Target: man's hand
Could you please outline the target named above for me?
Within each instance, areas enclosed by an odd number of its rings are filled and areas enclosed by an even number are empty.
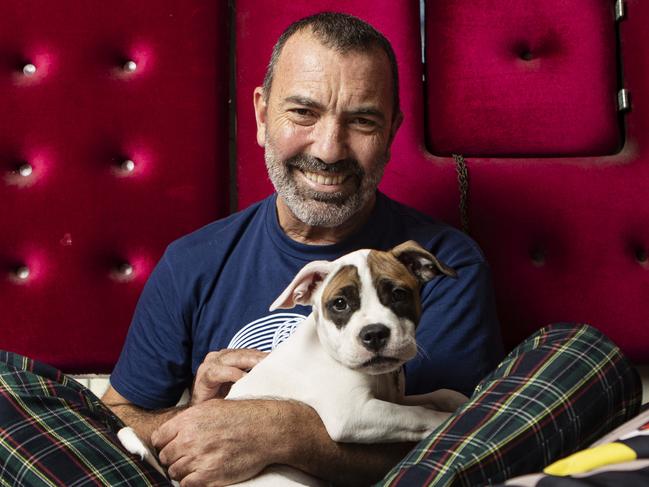
[[[182,480],[181,486],[199,485],[203,486],[226,485],[251,478],[271,463],[282,463],[288,453],[282,448],[282,438],[287,432],[281,430],[281,425],[293,422],[289,416],[292,403],[285,401],[257,401],[212,399],[185,410],[159,427],[151,436],[153,445],[159,450],[159,461],[168,468],[169,476],[175,480]]]
[[[252,349],[224,349],[219,351],[209,353],[198,368],[191,395],[191,404],[196,405],[213,398],[225,398],[232,384],[241,378],[267,355],[267,353]]]

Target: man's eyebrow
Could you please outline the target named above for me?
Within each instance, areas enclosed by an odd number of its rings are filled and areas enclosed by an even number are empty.
[[[359,115],[372,116],[380,119],[385,121],[385,114],[380,110],[370,106],[368,107],[360,107],[356,109],[346,112],[351,115]]]
[[[302,96],[295,95],[284,98],[284,103],[292,103],[310,108],[323,109],[324,107],[323,105],[310,98]]]

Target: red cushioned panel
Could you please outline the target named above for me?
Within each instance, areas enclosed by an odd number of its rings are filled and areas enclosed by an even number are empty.
[[[495,133],[494,125],[515,127],[544,122],[545,139],[536,145],[533,135],[525,137],[525,147],[482,138],[472,154],[532,152],[540,154],[564,154],[560,157],[469,158],[471,232],[484,249],[493,269],[498,305],[506,342],[510,347],[542,325],[559,320],[588,321],[609,335],[635,360],[649,362],[649,267],[646,256],[649,245],[649,208],[645,191],[649,184],[648,122],[649,118],[649,81],[644,61],[648,57],[649,41],[644,19],[649,18],[649,3],[639,0],[626,0],[628,15],[619,28],[623,85],[631,90],[632,110],[624,118],[626,129],[623,148],[615,154],[595,157],[573,157],[565,154],[615,152],[618,141],[614,88],[611,102],[603,99],[604,84],[612,81],[600,71],[614,50],[613,25],[604,20],[601,1],[563,2],[559,1],[524,2],[539,25],[552,26],[553,33],[582,54],[547,53],[559,60],[554,66],[558,80],[582,80],[578,103],[588,116],[573,111],[574,136],[564,138],[561,147],[546,122],[557,115],[555,92],[538,96],[536,111],[514,120],[516,106],[510,103],[511,119],[474,126],[460,142],[467,148],[481,132]],[[425,127],[438,113],[427,113],[422,79],[418,2],[355,0],[343,3],[323,0],[296,0],[286,4],[260,0],[237,1],[237,104],[238,202],[242,208],[272,191],[264,171],[263,153],[256,145],[251,89],[262,82],[264,67],[277,36],[291,21],[316,11],[342,8],[371,22],[392,41],[400,64],[402,107],[406,118],[393,146],[393,155],[381,187],[388,195],[451,223],[458,224],[458,196],[453,159],[435,156],[425,150]],[[511,17],[508,9],[520,2],[428,0],[427,12],[454,7],[461,4],[492,5],[493,11],[494,25],[504,36],[528,34],[533,54],[538,33],[525,15]],[[476,20],[469,10],[443,29],[450,36]],[[578,78],[574,64],[600,69],[597,80]],[[483,37],[473,40],[495,50],[503,47],[493,43],[493,30],[482,28]],[[466,70],[462,59],[450,56],[448,69]],[[500,78],[494,72],[485,88],[495,94]],[[499,63],[503,78],[512,75],[511,64]],[[485,106],[500,107],[488,97],[482,97]],[[459,39],[449,39],[439,50],[458,43]],[[592,135],[601,134],[604,143],[593,142]],[[578,59],[587,55],[599,60]],[[561,9],[571,11],[569,19]]]
[[[612,0],[546,0],[535,2],[527,0],[463,0],[454,2],[428,1],[426,15],[427,140],[431,151],[436,154],[495,155],[597,155],[614,153],[619,149],[620,137],[617,109],[616,35]]]
[[[0,213],[0,347],[23,353],[70,371],[109,371],[117,359],[137,298],[147,277],[168,242],[228,212],[228,132],[227,123],[228,21],[227,2],[177,0],[88,2],[84,0],[49,1],[23,0],[0,3],[0,195],[3,209]],[[30,271],[27,279],[19,279],[14,270],[26,266]],[[26,163],[33,167],[30,175],[22,177],[17,169]],[[23,65],[34,63],[37,72],[30,76],[23,73]],[[135,163],[132,172],[119,168],[125,158]],[[133,267],[129,275],[117,271],[125,261]],[[137,63],[133,72],[122,69],[129,59]]]

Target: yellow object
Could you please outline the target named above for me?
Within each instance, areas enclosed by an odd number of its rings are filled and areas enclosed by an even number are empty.
[[[583,450],[558,461],[550,465],[544,469],[544,473],[556,476],[564,476],[582,473],[607,465],[626,462],[636,460],[637,456],[636,452],[625,444],[614,442]]]

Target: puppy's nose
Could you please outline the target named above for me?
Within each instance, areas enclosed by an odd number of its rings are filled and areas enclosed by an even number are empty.
[[[365,348],[371,351],[378,351],[386,345],[390,335],[390,329],[384,325],[380,324],[371,324],[362,328],[359,335],[361,342]]]

